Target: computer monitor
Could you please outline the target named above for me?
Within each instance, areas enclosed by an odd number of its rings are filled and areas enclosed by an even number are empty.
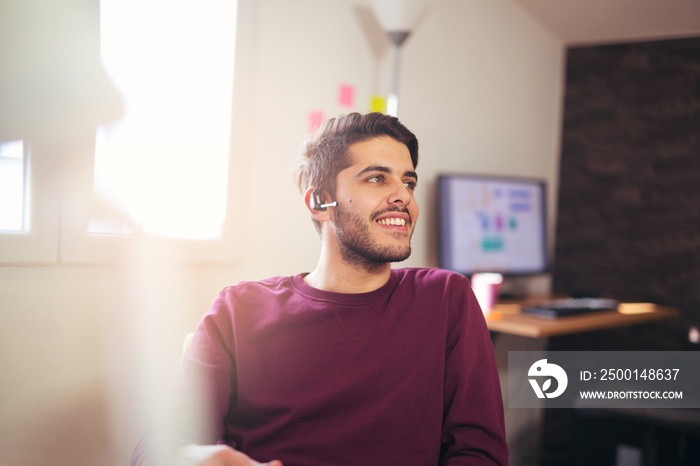
[[[438,177],[438,227],[440,267],[448,269],[467,275],[483,272],[493,272],[505,275],[522,275],[544,273],[548,271],[546,227],[546,185],[543,180],[462,174],[445,174]]]

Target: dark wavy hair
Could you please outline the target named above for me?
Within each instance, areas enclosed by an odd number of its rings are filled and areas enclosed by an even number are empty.
[[[296,171],[298,187],[302,193],[311,186],[316,186],[334,197],[336,186],[336,178],[338,173],[353,164],[348,148],[353,144],[378,137],[388,136],[403,144],[408,148],[414,169],[418,163],[418,141],[415,135],[410,131],[395,117],[376,112],[366,114],[352,113],[329,119],[311,139],[303,144],[301,156],[301,162]],[[317,229],[321,227],[315,221]]]

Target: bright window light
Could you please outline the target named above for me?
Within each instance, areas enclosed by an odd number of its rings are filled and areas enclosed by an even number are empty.
[[[9,232],[22,232],[28,229],[25,212],[27,211],[27,172],[26,168],[27,162],[25,155],[25,146],[22,140],[0,142],[0,231]]]
[[[155,235],[191,239],[212,239],[220,237],[226,212],[236,14],[237,2],[233,0],[193,0],[176,2],[160,0],[101,0],[101,49],[103,65],[124,99],[125,115],[121,120],[104,125],[98,129],[96,144],[95,184],[98,196],[124,212],[130,222]],[[111,227],[103,222],[91,222],[90,232],[125,232],[124,226]]]

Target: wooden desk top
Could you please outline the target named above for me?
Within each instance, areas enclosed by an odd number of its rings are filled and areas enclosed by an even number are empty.
[[[562,335],[644,323],[668,319],[678,316],[679,312],[677,309],[648,303],[621,303],[617,311],[603,311],[580,315],[551,319],[520,313],[521,303],[498,303],[491,312],[485,315],[489,330],[494,332],[498,332],[534,338]]]

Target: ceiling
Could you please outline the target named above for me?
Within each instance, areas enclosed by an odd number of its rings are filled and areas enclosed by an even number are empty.
[[[700,0],[513,0],[524,8],[546,29],[569,46],[589,44],[605,44],[700,36]]]

